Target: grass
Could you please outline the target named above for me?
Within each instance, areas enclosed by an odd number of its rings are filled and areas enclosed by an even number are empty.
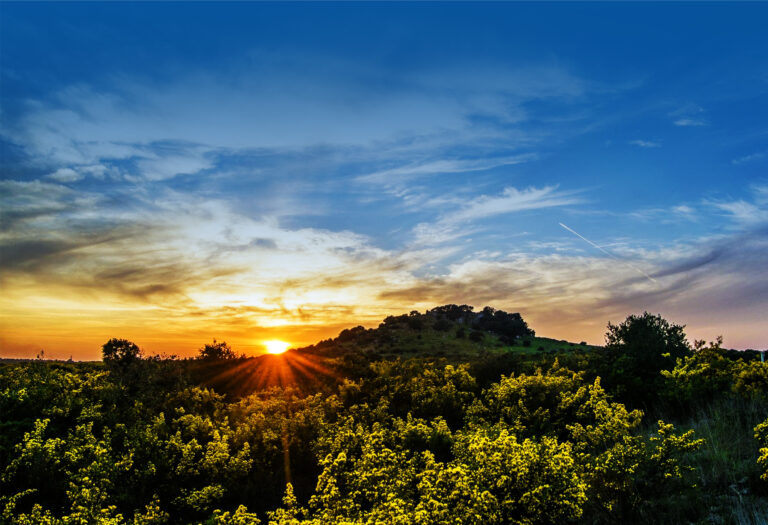
[[[699,523],[747,525],[768,523],[768,504],[765,483],[760,478],[761,470],[757,462],[759,444],[754,437],[754,427],[768,417],[764,403],[735,398],[726,398],[703,405],[684,417],[666,417],[661,413],[648,418],[641,432],[652,434],[656,425],[653,419],[660,418],[673,423],[679,431],[693,429],[697,438],[704,438],[704,444],[700,449],[689,454],[686,461],[695,469],[697,481],[697,496],[686,504],[690,507],[680,509],[680,516],[706,515]]]
[[[529,355],[543,353],[569,352],[580,349],[585,350],[595,347],[543,337],[528,337],[520,339],[513,345],[503,344],[498,336],[484,331],[480,340],[473,340],[470,336],[470,330],[464,330],[464,337],[458,336],[462,327],[453,327],[445,332],[428,327],[413,329],[403,327],[387,329],[386,336],[379,337],[364,345],[358,341],[350,342],[347,349],[361,351],[367,354],[375,354],[385,358],[441,357],[452,358],[478,357],[486,353],[499,354],[514,352]]]
[[[705,439],[705,443],[694,458],[699,475],[703,486],[713,486],[722,489],[729,487],[737,487],[746,488],[759,486],[760,469],[756,462],[758,455],[758,444],[754,437],[754,427],[768,417],[765,411],[764,404],[741,399],[727,399],[714,402],[698,410],[691,418],[679,422],[680,428],[693,428],[697,436]]]

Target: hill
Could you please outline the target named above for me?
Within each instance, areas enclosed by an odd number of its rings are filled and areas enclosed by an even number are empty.
[[[509,313],[489,307],[475,313],[473,306],[449,304],[431,309],[423,313],[415,311],[400,316],[389,316],[376,328],[365,328],[361,326],[343,330],[338,337],[321,341],[316,344],[293,350],[300,353],[331,357],[338,357],[354,353],[372,359],[445,358],[449,360],[464,360],[512,352],[523,354],[569,352],[594,348],[584,343],[577,344],[563,340],[538,337],[518,313]]]

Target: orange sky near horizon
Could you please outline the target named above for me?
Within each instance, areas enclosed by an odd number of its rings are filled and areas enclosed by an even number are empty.
[[[43,350],[47,359],[99,360],[102,344],[112,337],[125,338],[135,342],[148,354],[172,354],[182,357],[195,356],[200,347],[214,339],[228,342],[235,352],[251,356],[265,353],[264,341],[276,339],[288,342],[294,347],[305,346],[336,335],[343,329],[359,325],[375,327],[388,315],[398,315],[416,309],[422,312],[439,304],[414,303],[405,309],[389,301],[379,304],[373,301],[350,307],[311,305],[311,315],[302,310],[263,309],[256,314],[230,313],[218,307],[192,315],[166,307],[137,303],[130,304],[113,298],[111,303],[104,297],[82,297],[73,293],[68,298],[44,296],[41,291],[39,296],[22,301],[7,293],[0,300],[0,356],[8,358],[34,358]],[[516,308],[493,302],[492,306],[509,311],[519,311],[538,335],[577,342],[584,340],[591,344],[602,344],[607,321],[620,322],[629,312],[600,321],[570,318],[562,308],[548,312],[532,308]],[[740,348],[751,347],[742,341],[761,335],[752,329],[754,322],[730,320],[728,333],[704,320],[688,324],[686,331],[691,341],[701,338],[711,340],[722,333],[726,346]],[[674,311],[662,312],[672,323],[687,324]],[[474,303],[477,312],[485,304]]]

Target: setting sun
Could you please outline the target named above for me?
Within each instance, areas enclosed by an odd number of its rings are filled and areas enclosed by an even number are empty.
[[[273,354],[282,354],[291,346],[290,343],[280,340],[269,340],[263,342],[264,347],[266,348],[268,353]]]

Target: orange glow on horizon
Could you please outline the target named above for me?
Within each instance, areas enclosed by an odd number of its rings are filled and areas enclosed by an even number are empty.
[[[227,366],[210,369],[213,374],[209,379],[209,383],[218,388],[241,395],[247,395],[256,391],[260,391],[275,387],[285,388],[294,387],[300,390],[307,385],[312,385],[319,381],[332,383],[340,380],[340,376],[333,368],[328,366],[324,359],[315,355],[298,352],[292,352],[279,355],[264,354],[258,358],[239,361]]]
[[[263,342],[263,344],[269,354],[281,354],[290,348],[291,344],[287,342],[280,340],[268,340]]]

